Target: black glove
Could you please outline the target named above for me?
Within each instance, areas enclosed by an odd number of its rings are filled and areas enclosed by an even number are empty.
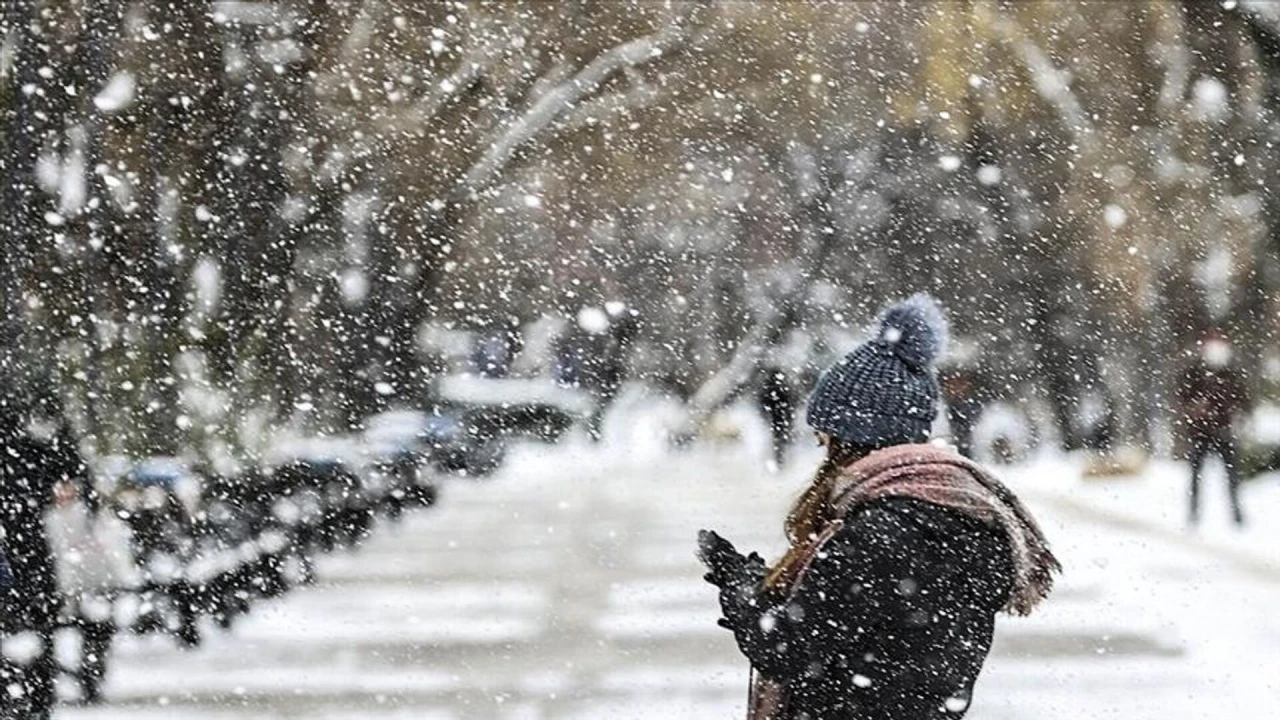
[[[713,531],[700,530],[698,534],[698,558],[710,570],[703,578],[713,584],[721,587],[737,578],[745,562],[745,558],[737,551],[731,543]]]
[[[762,558],[754,552],[744,558],[731,543],[712,531],[699,531],[699,557],[710,571],[703,578],[720,589],[720,605],[725,617],[717,624],[732,629],[733,624],[741,622],[747,610],[757,605],[757,592],[767,573],[767,568]]]
[[[768,568],[763,558],[757,553],[753,551],[745,558],[743,570],[747,577],[750,578],[754,585],[760,585],[768,574]]]

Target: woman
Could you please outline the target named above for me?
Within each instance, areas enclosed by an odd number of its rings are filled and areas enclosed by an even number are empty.
[[[714,532],[699,533],[700,556],[710,571],[705,578],[721,589],[722,625],[731,630],[754,670],[748,716],[753,720],[912,720],[963,716],[992,639],[995,615],[1001,610],[1026,615],[1049,593],[1058,564],[1032,517],[1010,491],[980,467],[952,451],[927,444],[939,397],[933,366],[945,343],[945,319],[933,299],[918,295],[885,311],[876,336],[822,375],[810,400],[807,419],[826,448],[826,459],[785,520],[790,549],[771,569],[754,553],[745,558]]]

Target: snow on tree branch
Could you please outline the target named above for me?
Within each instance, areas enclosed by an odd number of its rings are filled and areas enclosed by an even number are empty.
[[[568,80],[547,91],[521,116],[516,119],[490,144],[484,154],[465,175],[464,186],[468,192],[477,192],[485,188],[507,164],[520,148],[555,122],[566,112],[600,89],[615,73],[650,62],[681,46],[688,38],[688,28],[685,23],[688,13],[654,33],[626,42],[603,52]]]
[[[809,295],[822,267],[827,264],[839,243],[839,237],[828,224],[830,185],[823,182],[820,164],[812,147],[802,141],[788,144],[787,153],[794,182],[793,194],[797,215],[803,215],[801,243],[791,282],[760,314],[739,344],[730,361],[702,384],[686,404],[684,419],[675,434],[676,438],[688,438],[693,436],[714,411],[728,402],[737,390],[750,380],[770,339],[775,336],[787,317],[786,309],[799,307]]]
[[[626,89],[598,97],[582,103],[565,117],[561,125],[568,130],[572,130],[606,121],[612,116],[652,106],[670,94],[666,91],[643,80],[632,68],[627,74],[631,81]]]
[[[1239,6],[1241,15],[1259,47],[1262,62],[1273,69],[1280,66],[1280,61],[1277,61],[1277,50],[1280,46],[1280,6],[1271,1],[1245,0]]]
[[[1272,0],[1241,0],[1239,5],[1244,12],[1254,20],[1267,24],[1273,32],[1280,34],[1280,6]]]
[[[453,72],[430,88],[425,96],[412,106],[396,124],[400,127],[415,127],[428,123],[449,103],[468,91],[492,68],[500,54],[492,41],[495,34],[491,23],[482,23],[473,34],[474,42],[464,55]]]
[[[1068,73],[1057,68],[1047,54],[1030,38],[1018,22],[1005,13],[995,13],[992,17],[991,25],[1001,37],[1015,52],[1040,96],[1058,113],[1063,124],[1072,134],[1077,144],[1083,147],[1091,146],[1094,133],[1094,128],[1077,96],[1070,90]]]
[[[460,62],[459,66],[447,77],[431,88],[427,94],[405,113],[402,120],[396,123],[401,127],[409,127],[420,126],[431,121],[447,104],[474,86],[484,75],[493,62],[493,55],[484,48],[478,47]]]

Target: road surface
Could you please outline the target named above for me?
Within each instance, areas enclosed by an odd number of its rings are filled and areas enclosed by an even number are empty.
[[[252,718],[478,720],[741,718],[747,671],[727,632],[715,626],[716,600],[692,555],[697,528],[716,527],[740,547],[775,557],[782,546],[780,519],[814,459],[807,455],[781,477],[763,472],[754,454],[734,447],[671,455],[578,448],[521,451],[496,479],[449,482],[437,507],[382,527],[361,551],[322,559],[320,584],[259,607],[230,634],[215,635],[197,652],[178,651],[162,638],[125,638],[107,685],[108,707],[60,711],[69,720]],[[1272,718],[1280,683],[1280,573],[1117,517],[1098,516],[1011,470],[1068,568],[1045,611],[1030,619],[1005,619],[969,716],[973,720]]]

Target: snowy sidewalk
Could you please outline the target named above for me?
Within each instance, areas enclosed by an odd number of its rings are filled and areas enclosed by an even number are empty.
[[[110,708],[62,710],[71,720],[276,718],[589,719],[742,717],[747,671],[728,634],[715,625],[716,599],[693,556],[695,529],[715,526],[740,547],[775,556],[782,547],[780,523],[786,503],[803,484],[815,458],[804,456],[781,478],[762,473],[755,454],[738,447],[673,455],[577,449],[521,449],[501,474],[489,481],[449,483],[438,507],[380,529],[360,553],[327,558],[320,564],[321,584],[258,609],[229,636],[214,634],[204,648],[185,654],[160,639],[126,638],[107,686]],[[1068,570],[1054,598],[1037,617],[1002,621],[995,650],[969,717],[976,720],[1267,718],[1280,694],[1280,576],[1224,558],[1206,541],[1093,512],[1072,484],[1035,465],[1009,473],[1045,524]]]
[[[1065,510],[1132,531],[1151,535],[1177,546],[1212,553],[1263,579],[1280,580],[1280,473],[1267,474],[1244,483],[1240,492],[1248,523],[1242,530],[1230,522],[1225,473],[1220,466],[1211,462],[1202,481],[1201,524],[1193,529],[1188,522],[1189,469],[1186,463],[1154,459],[1139,476],[1082,479],[1078,463],[1055,457],[1018,469],[1012,476],[1013,483],[1024,493],[1035,495]]]
[[[1075,464],[1054,459],[1007,471],[1009,481],[1040,516],[1067,569],[1063,581],[1043,613],[1029,619],[1004,621],[996,653],[980,686],[975,718],[1269,718],[1280,695],[1280,619],[1273,610],[1280,601],[1280,573],[1274,527],[1266,521],[1280,514],[1280,497],[1272,479],[1261,479],[1244,491],[1258,521],[1242,533],[1229,526],[1223,480],[1212,473],[1206,480],[1202,528],[1193,531],[1186,526],[1186,465],[1154,462],[1143,476],[1134,478],[1082,479]],[[1055,647],[1069,650],[1055,656]]]

